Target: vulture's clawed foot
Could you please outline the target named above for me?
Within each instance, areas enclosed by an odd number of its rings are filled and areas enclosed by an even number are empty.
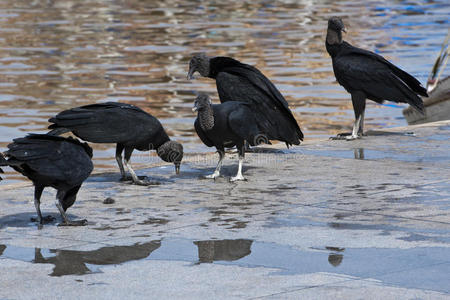
[[[242,181],[246,181],[248,180],[241,175],[238,175],[230,178],[230,182]]]
[[[345,140],[350,141],[354,140],[359,139],[363,136],[360,135],[352,135],[345,137]]]
[[[133,179],[133,184],[143,186],[160,185],[161,183],[157,181],[146,180],[142,180],[141,179],[134,181]]]
[[[67,221],[61,222],[63,223],[58,224],[58,226],[86,226],[88,222],[86,221],[88,220],[85,219],[81,220]]]
[[[39,218],[31,217],[30,220],[32,222],[37,222],[41,224],[47,224],[52,222],[57,219],[56,218],[50,215],[43,217],[39,222]]]
[[[352,135],[352,133],[350,132],[343,132],[345,133],[340,133],[335,136],[330,137],[329,139],[332,140],[346,140],[347,137]]]
[[[214,179],[214,180],[220,176],[221,175],[217,172],[215,172],[212,174],[204,176],[205,179]]]
[[[331,140],[345,140],[349,141],[357,139],[359,139],[363,136],[365,136],[365,134],[362,134],[354,135],[350,132],[346,133],[340,133],[335,136],[328,138]]]

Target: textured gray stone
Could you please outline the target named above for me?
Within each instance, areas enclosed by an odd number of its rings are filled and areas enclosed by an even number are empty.
[[[216,154],[189,154],[179,176],[174,175],[172,166],[163,165],[137,171],[160,181],[162,185],[146,187],[117,182],[118,173],[92,175],[84,184],[73,207],[68,210],[70,218],[88,218],[89,224],[85,227],[58,227],[56,222],[46,225],[40,231],[29,219],[36,214],[32,203],[33,187],[26,183],[8,184],[8,177],[0,186],[2,208],[0,212],[0,298],[17,299],[45,298],[92,299],[130,298],[241,299],[261,298],[276,299],[356,299],[360,298],[407,299],[441,299],[450,297],[450,146],[449,139],[450,125],[450,121],[372,132],[362,139],[350,142],[325,140],[307,141],[301,146],[286,150],[279,145],[247,155],[243,173],[249,181],[234,183],[228,181],[237,168],[236,154],[227,154],[223,176],[215,180],[200,179],[213,171],[217,159]],[[60,218],[54,203],[55,192],[49,189],[42,197],[42,212]],[[102,203],[109,196],[116,201],[110,204]]]

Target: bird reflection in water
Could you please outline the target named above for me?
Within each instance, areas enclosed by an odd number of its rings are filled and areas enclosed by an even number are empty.
[[[326,249],[332,251],[329,255],[328,257],[328,261],[332,266],[336,267],[340,265],[342,263],[343,259],[343,254],[337,253],[335,252],[342,252],[346,249],[345,248],[331,247],[326,247]]]
[[[365,159],[364,154],[364,148],[354,148],[354,158],[357,159],[363,160]]]
[[[341,254],[330,253],[328,257],[328,262],[335,267],[339,266],[341,263],[343,259],[343,255]]]
[[[58,250],[50,250],[50,253],[55,254],[54,256],[48,257],[43,256],[40,248],[35,248],[35,256],[33,262],[35,263],[54,264],[54,268],[50,276],[77,275],[81,275],[95,272],[88,265],[104,265],[119,264],[130,261],[142,259],[148,257],[152,252],[160,247],[161,242],[158,240],[140,244],[136,244],[129,246],[117,246],[103,247],[93,251]]]
[[[252,240],[244,239],[238,239],[234,240],[218,240],[196,241],[194,243],[198,248],[199,263],[211,263],[215,261],[233,261],[238,260],[250,254],[251,250]]]

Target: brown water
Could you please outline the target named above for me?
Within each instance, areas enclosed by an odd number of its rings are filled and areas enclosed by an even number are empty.
[[[191,110],[196,91],[207,91],[218,101],[214,82],[208,78],[186,81],[187,65],[191,53],[204,51],[211,55],[227,55],[256,66],[272,80],[286,97],[306,137],[324,137],[350,128],[354,117],[349,96],[335,81],[330,59],[323,45],[328,16],[338,15],[343,17],[349,30],[345,39],[358,46],[376,51],[415,76],[424,84],[449,26],[450,6],[446,0],[434,1],[213,1],[209,3],[196,1],[83,0],[63,1],[1,0],[0,6],[0,150],[4,149],[13,138],[23,136],[28,132],[46,132],[47,119],[64,109],[96,102],[121,101],[137,105],[159,118],[170,135],[185,144],[186,152],[212,150],[201,145],[193,130],[194,115]],[[401,112],[403,106],[381,106],[370,103],[366,116],[366,128],[406,125]],[[115,165],[113,145],[94,145],[97,170]]]

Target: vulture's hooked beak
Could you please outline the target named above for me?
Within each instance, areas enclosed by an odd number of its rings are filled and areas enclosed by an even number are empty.
[[[198,110],[198,108],[197,103],[194,103],[194,107],[192,109],[193,112],[197,112]]]
[[[188,80],[194,79],[194,76],[193,75],[195,72],[196,71],[195,68],[191,67],[190,67],[188,72],[187,79]]]

